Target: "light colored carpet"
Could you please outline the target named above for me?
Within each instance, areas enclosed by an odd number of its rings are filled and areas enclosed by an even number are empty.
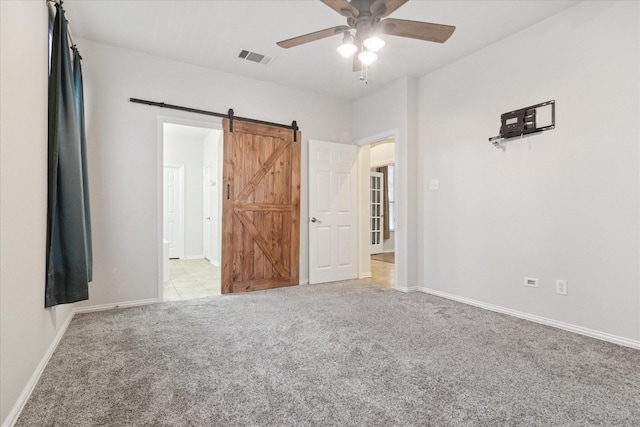
[[[299,287],[160,304],[79,315],[74,318],[16,425],[23,426],[118,426],[163,425],[213,426],[232,425],[342,425],[383,426],[391,425],[476,426],[518,425],[529,426],[640,425],[640,352],[420,293],[404,294],[358,281]]]

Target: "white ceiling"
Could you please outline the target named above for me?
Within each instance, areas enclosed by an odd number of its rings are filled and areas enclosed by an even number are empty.
[[[576,4],[576,0],[490,1],[476,0],[440,1],[410,0],[390,17],[452,25],[458,27],[447,43],[439,44],[385,35],[387,45],[379,52],[379,59],[369,69],[369,85],[359,85],[359,73],[351,72],[351,59],[342,58],[335,51],[341,40],[340,35],[289,49],[278,48],[277,41],[346,23],[346,19],[319,1],[313,0],[266,0],[152,1],[66,0],[64,6],[74,36],[135,50],[239,75],[350,100],[359,98],[403,76],[420,77]],[[238,59],[238,53],[244,49],[276,58],[267,66]]]

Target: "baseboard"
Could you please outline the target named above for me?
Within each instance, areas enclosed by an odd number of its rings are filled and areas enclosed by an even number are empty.
[[[15,423],[37,384],[49,361],[67,330],[69,325],[75,314],[84,313],[107,310],[116,308],[130,307],[151,304],[160,301],[157,299],[149,299],[113,304],[108,304],[74,308],[64,322],[46,352],[43,356],[23,390],[15,404],[2,424],[2,427],[12,427]]]
[[[154,298],[152,299],[138,300],[119,303],[115,303],[99,305],[89,306],[80,307],[76,308],[75,313],[79,314],[93,312],[109,310],[117,308],[122,308],[139,306],[152,304],[162,302],[159,298]]]
[[[426,288],[419,288],[419,290],[425,293],[459,302],[503,314],[515,317],[564,330],[608,342],[640,350],[640,341],[626,338],[559,321],[499,306],[439,291]]]
[[[206,260],[209,262],[209,263],[217,267],[221,267],[219,266],[221,265],[219,261],[217,261],[204,257],[202,258]]]
[[[189,260],[203,259],[205,258],[204,255],[194,255],[190,256],[183,256],[178,259]]]
[[[399,286],[395,285],[393,289],[405,293],[421,291],[424,290],[420,287],[409,287]]]
[[[72,310],[57,333],[49,347],[43,356],[19,397],[2,424],[2,427],[12,427],[17,421],[19,416],[30,397],[47,365],[68,327],[75,314],[75,310]]]
[[[360,274],[359,279],[363,279],[372,277],[372,273],[370,272],[362,272],[364,273]]]

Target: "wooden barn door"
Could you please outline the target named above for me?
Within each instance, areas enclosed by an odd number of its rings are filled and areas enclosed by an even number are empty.
[[[299,131],[294,142],[294,130],[234,120],[232,132],[229,128],[229,119],[224,119],[224,137],[222,245],[222,293],[242,292],[295,285],[299,284],[300,139]]]

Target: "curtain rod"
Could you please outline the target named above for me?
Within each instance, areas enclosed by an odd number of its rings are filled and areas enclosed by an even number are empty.
[[[172,109],[212,116],[223,118],[229,118],[231,122],[234,120],[238,120],[258,124],[260,124],[290,129],[294,130],[294,142],[297,138],[296,134],[298,130],[297,122],[294,120],[291,125],[287,125],[259,120],[237,116],[234,115],[233,109],[229,109],[227,114],[218,113],[205,110],[198,109],[163,103],[165,102],[157,102],[133,98],[129,98],[130,102],[144,104],[146,105]],[[232,129],[232,123],[231,125],[231,131]]]
[[[76,47],[76,44],[74,43],[70,25],[67,19],[67,35],[72,47]],[[59,5],[62,9],[63,2],[62,0],[44,0],[50,3],[56,4]]]

